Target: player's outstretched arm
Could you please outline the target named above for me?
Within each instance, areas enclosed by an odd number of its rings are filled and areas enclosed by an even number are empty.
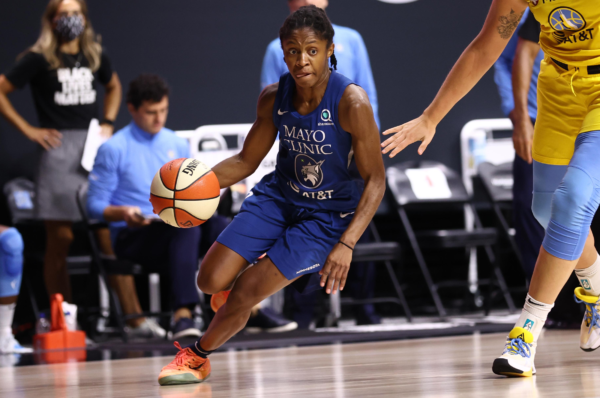
[[[321,272],[321,287],[327,284],[326,293],[333,293],[344,288],[352,257],[352,250],[346,246],[354,247],[370,223],[383,197],[385,190],[385,171],[379,145],[380,139],[377,125],[374,118],[373,111],[366,92],[360,86],[350,85],[346,89],[339,105],[339,119],[341,127],[352,135],[352,142],[356,164],[365,184],[364,190],[352,220],[340,239],[343,244],[336,244],[330,254]]]
[[[384,132],[384,135],[395,134],[382,143],[383,153],[393,157],[409,145],[417,141],[423,141],[418,150],[419,155],[423,153],[433,138],[438,124],[459,100],[465,96],[491,67],[499,57],[518,25],[528,4],[523,0],[493,0],[491,7],[484,25],[480,33],[467,48],[456,63],[433,101],[420,117],[403,125],[395,127]]]
[[[272,147],[277,135],[277,129],[272,119],[273,108],[278,87],[278,83],[268,86],[263,90],[258,100],[257,113],[257,117],[244,143],[244,145],[240,153],[221,162],[212,168],[219,181],[221,188],[226,188],[250,176],[258,167]]]

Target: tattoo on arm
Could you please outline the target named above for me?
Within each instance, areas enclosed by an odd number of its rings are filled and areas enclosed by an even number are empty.
[[[502,16],[499,19],[500,24],[497,29],[502,39],[510,39],[514,31],[518,25],[524,13],[524,11],[518,14],[512,9],[508,15]]]

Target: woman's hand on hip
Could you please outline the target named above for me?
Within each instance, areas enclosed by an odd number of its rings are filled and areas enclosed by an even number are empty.
[[[39,144],[46,150],[60,147],[61,145],[62,134],[58,131],[54,129],[44,128],[39,128],[31,126],[23,132],[26,137],[30,139],[30,140]]]
[[[382,154],[388,154],[391,159],[409,145],[418,141],[422,141],[422,143],[419,147],[418,152],[421,156],[434,137],[436,131],[436,127],[425,115],[421,115],[420,117],[404,124],[387,130],[382,134],[387,135],[395,134],[381,144],[383,149]]]

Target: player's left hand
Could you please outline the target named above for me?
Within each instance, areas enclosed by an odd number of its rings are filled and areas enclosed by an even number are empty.
[[[109,124],[101,124],[100,126],[101,130],[100,132],[101,136],[105,137],[106,138],[110,138],[113,134],[114,130],[114,126],[113,126]]]
[[[344,288],[352,259],[352,250],[338,242],[330,253],[323,268],[319,273],[321,276],[320,286],[323,287],[327,286],[326,291],[328,294],[335,293],[339,288],[340,292]]]
[[[392,158],[401,151],[411,144],[418,141],[423,141],[418,150],[419,155],[422,155],[434,136],[436,131],[436,126],[426,115],[421,115],[420,117],[402,125],[386,130],[383,135],[395,134],[381,143],[382,153],[386,154],[390,152],[389,157]]]

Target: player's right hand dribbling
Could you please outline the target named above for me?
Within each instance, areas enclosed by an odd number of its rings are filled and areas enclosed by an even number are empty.
[[[436,131],[436,125],[430,121],[428,117],[423,114],[418,118],[399,126],[386,130],[383,135],[395,134],[393,136],[384,141],[381,145],[383,149],[381,153],[385,154],[390,153],[388,157],[392,158],[404,149],[409,145],[418,141],[422,141],[422,144],[419,146],[418,153],[422,155],[434,136]]]

